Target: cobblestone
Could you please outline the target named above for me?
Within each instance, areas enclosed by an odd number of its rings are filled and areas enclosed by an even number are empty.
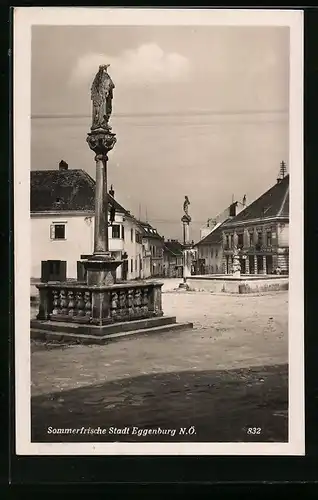
[[[134,422],[145,425],[179,425],[184,422],[201,428],[199,440],[223,440],[228,436],[228,440],[246,440],[245,425],[265,426],[267,430],[259,439],[272,440],[285,440],[287,431],[288,292],[259,296],[229,296],[190,292],[180,293],[165,289],[163,295],[163,307],[166,315],[176,315],[178,321],[194,321],[194,329],[124,340],[104,346],[88,346],[54,347],[32,344],[32,359],[33,433],[34,439],[46,439],[44,429],[46,425],[63,425],[71,421],[88,425],[97,424],[130,425]],[[213,433],[209,425],[213,423],[215,429]]]

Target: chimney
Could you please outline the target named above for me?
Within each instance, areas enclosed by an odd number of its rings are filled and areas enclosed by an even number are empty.
[[[277,179],[277,183],[279,183],[285,178],[287,171],[286,163],[283,160],[280,164],[280,171],[279,175]]]
[[[113,187],[112,183],[109,191],[109,193],[114,199],[114,195],[115,193]]]
[[[247,203],[247,200],[246,193],[243,197],[242,203],[243,209],[245,208]]]
[[[62,170],[68,170],[68,163],[63,160],[62,159],[59,163],[59,168],[60,172]]]
[[[229,210],[229,217],[234,217],[236,216],[236,212],[237,204],[238,203],[234,202],[230,205]]]

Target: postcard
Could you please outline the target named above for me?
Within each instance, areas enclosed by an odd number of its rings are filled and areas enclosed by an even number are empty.
[[[304,455],[304,343],[303,254],[303,16],[301,10],[186,9],[20,7],[14,8],[13,88],[14,92],[14,185],[16,454],[26,455]]]

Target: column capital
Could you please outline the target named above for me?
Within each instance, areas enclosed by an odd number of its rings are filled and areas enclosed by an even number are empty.
[[[107,157],[108,152],[113,149],[117,141],[115,134],[110,131],[110,129],[99,129],[93,131],[88,134],[86,139],[90,149],[98,156],[102,155]]]
[[[96,162],[101,161],[103,162],[107,162],[108,161],[108,157],[107,154],[96,154],[94,159],[95,161]]]

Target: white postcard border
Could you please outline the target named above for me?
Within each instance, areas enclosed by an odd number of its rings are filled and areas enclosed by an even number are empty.
[[[18,455],[257,455],[301,455],[305,454],[304,405],[304,323],[303,260],[303,14],[302,10],[192,9],[127,9],[48,7],[16,7],[14,11],[14,45],[13,49],[14,105],[13,115],[14,125],[14,210],[15,316],[15,371],[16,451]],[[30,279],[31,259],[30,190],[31,132],[30,128],[31,110],[31,25],[173,25],[290,26],[290,108],[289,112],[290,126],[289,140],[290,148],[290,273],[289,300],[289,443],[35,443],[31,443],[30,396],[31,390],[30,367]]]

